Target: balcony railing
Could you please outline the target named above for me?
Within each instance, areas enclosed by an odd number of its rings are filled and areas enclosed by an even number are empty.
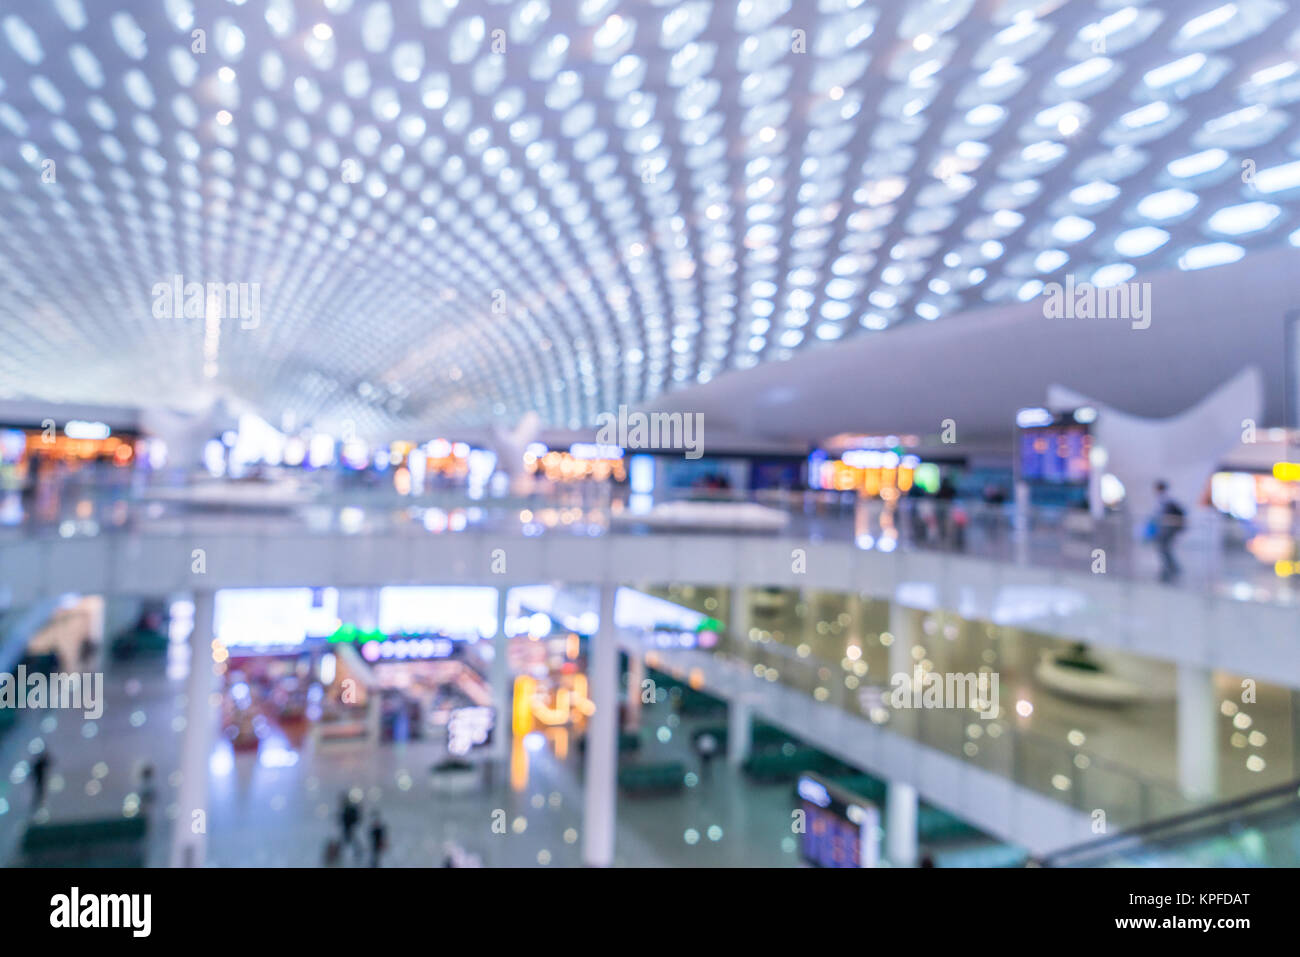
[[[1190,809],[1195,803],[1182,795],[1175,783],[1155,777],[1136,766],[1123,764],[1084,748],[1019,727],[1008,701],[1000,701],[997,717],[983,718],[970,702],[966,708],[893,708],[887,703],[891,688],[864,684],[851,691],[837,675],[838,665],[798,656],[792,649],[776,643],[749,643],[739,651],[691,652],[691,656],[711,654],[715,663],[728,671],[736,683],[730,691],[761,693],[762,688],[774,682],[798,692],[824,707],[839,708],[882,728],[948,754],[1089,814],[1103,808],[1109,826],[1130,826]]]
[[[145,531],[163,535],[276,533],[420,535],[479,530],[511,535],[645,535],[731,532],[806,541],[851,543],[864,550],[946,552],[1027,567],[1061,569],[1138,581],[1159,581],[1161,564],[1155,547],[1145,539],[1147,520],[1114,511],[1096,519],[1086,511],[1041,506],[1019,512],[1012,506],[906,498],[892,505],[852,493],[773,491],[747,493],[686,491],[637,496],[592,483],[559,486],[530,496],[472,497],[456,488],[403,497],[390,489],[263,486],[250,482],[211,483],[197,488],[89,484],[70,479],[37,501],[18,500],[17,493],[0,493],[0,537],[74,537]],[[1239,600],[1291,604],[1300,603],[1300,576],[1280,577],[1274,565],[1248,552],[1241,524],[1210,510],[1189,511],[1187,529],[1175,539],[1174,552],[1182,571],[1172,585]],[[663,508],[687,502],[695,509],[673,522],[662,522]],[[1294,555],[1296,530],[1276,534],[1287,540]]]

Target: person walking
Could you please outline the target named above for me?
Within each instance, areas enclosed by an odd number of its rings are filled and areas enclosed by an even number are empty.
[[[1160,581],[1166,584],[1175,581],[1182,571],[1176,559],[1173,551],[1174,539],[1185,529],[1186,521],[1185,511],[1179,503],[1170,496],[1167,482],[1159,479],[1154,486],[1157,502],[1156,509],[1149,524],[1154,542],[1161,560]]]
[[[387,846],[387,829],[377,809],[373,814],[370,830],[371,848],[371,867],[379,867],[382,855]]]
[[[341,796],[340,819],[343,846],[354,852],[359,852],[359,846],[354,833],[361,816],[360,808],[345,791]]]
[[[45,795],[48,771],[52,761],[47,750],[42,750],[33,763],[31,769],[31,774],[34,790],[34,797],[33,808],[38,808],[43,804]]]

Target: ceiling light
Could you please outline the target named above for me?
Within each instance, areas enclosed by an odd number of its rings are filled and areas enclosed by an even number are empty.
[[[1178,261],[1179,268],[1186,271],[1201,269],[1234,262],[1242,258],[1246,251],[1240,246],[1225,242],[1216,242],[1193,247],[1185,251]]]
[[[1224,150],[1217,148],[1211,148],[1170,161],[1166,168],[1170,175],[1180,179],[1188,179],[1219,168],[1228,158],[1228,153]]]
[[[1257,170],[1253,182],[1254,187],[1263,193],[1270,194],[1300,187],[1300,161],[1293,162]]]
[[[1169,241],[1171,235],[1166,231],[1157,227],[1147,226],[1142,226],[1122,232],[1116,239],[1114,243],[1114,248],[1120,255],[1128,257],[1138,257],[1146,255],[1156,250]]]
[[[1148,195],[1138,202],[1136,209],[1137,213],[1144,218],[1156,221],[1162,221],[1179,217],[1189,212],[1197,206],[1199,200],[1196,194],[1181,189],[1169,189]]]
[[[1255,201],[1222,208],[1212,215],[1207,222],[1207,228],[1216,233],[1233,236],[1243,235],[1261,230],[1273,223],[1281,214],[1281,209],[1276,205],[1259,201]]]

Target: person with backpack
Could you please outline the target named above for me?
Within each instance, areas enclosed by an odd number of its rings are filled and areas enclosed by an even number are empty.
[[[1151,521],[1154,542],[1158,550],[1161,561],[1160,581],[1166,583],[1174,581],[1182,571],[1173,553],[1173,544],[1176,536],[1184,530],[1186,525],[1186,516],[1183,507],[1169,495],[1168,484],[1162,479],[1155,483],[1157,506]]]

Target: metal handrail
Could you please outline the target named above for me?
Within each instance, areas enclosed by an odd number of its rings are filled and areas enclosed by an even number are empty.
[[[1276,811],[1293,804],[1300,812],[1300,778],[1287,783],[1269,788],[1244,796],[1204,806],[1188,812],[1144,823],[1098,839],[1068,846],[1046,856],[1039,863],[1044,867],[1060,866],[1063,860],[1083,854],[1095,854],[1113,846],[1136,841],[1142,842],[1159,839],[1160,833],[1177,830],[1189,825],[1203,825],[1215,818],[1245,816],[1239,812],[1270,801],[1282,801],[1281,806],[1267,810]]]

